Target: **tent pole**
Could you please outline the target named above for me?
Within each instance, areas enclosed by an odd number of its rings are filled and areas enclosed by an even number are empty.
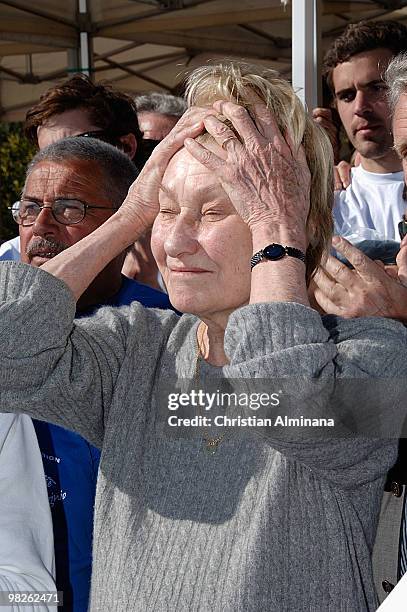
[[[87,0],[78,0],[79,15],[78,13],[80,30],[79,37],[79,60],[80,58],[79,72],[88,76],[91,76],[92,56],[91,41],[89,33],[90,29],[89,24],[89,15],[87,7]]]
[[[79,49],[77,48],[72,48],[67,50],[67,71],[68,75],[72,75],[79,72]]]
[[[320,38],[319,33],[319,0],[292,0],[292,84],[302,102],[310,112],[319,105],[320,79],[319,77],[320,69],[318,58],[319,42]]]

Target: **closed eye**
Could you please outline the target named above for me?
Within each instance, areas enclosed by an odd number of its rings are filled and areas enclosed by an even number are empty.
[[[159,212],[161,215],[166,216],[174,215],[179,214],[179,210],[167,208],[161,208]]]
[[[210,221],[216,221],[224,218],[228,213],[221,209],[209,209],[207,210],[203,210],[201,214],[202,217]]]
[[[202,215],[207,216],[220,216],[218,215],[225,214],[221,211],[212,209],[208,209],[210,210],[204,211],[203,210]]]

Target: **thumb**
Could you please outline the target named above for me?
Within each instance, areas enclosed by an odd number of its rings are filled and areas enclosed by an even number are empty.
[[[397,264],[398,268],[398,278],[403,286],[407,287],[407,235],[401,243],[401,247],[396,259]]]

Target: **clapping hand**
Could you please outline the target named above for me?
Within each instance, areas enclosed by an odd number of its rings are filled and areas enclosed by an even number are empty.
[[[354,269],[350,269],[333,256],[329,256],[320,267],[314,277],[313,282],[314,297],[318,304],[326,313],[339,315],[348,318],[366,316],[380,316],[397,319],[407,323],[407,238],[404,239],[397,257],[397,266],[385,266],[380,262],[373,261],[343,238],[335,237],[333,241],[334,247],[353,265]]]

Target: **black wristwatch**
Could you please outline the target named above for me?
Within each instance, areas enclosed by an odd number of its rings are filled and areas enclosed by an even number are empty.
[[[254,254],[251,259],[251,269],[260,262],[265,259],[272,261],[276,261],[281,259],[288,255],[289,256],[294,257],[300,260],[305,263],[305,254],[300,250],[293,247],[285,246],[278,244],[274,243],[267,246],[263,249]]]

